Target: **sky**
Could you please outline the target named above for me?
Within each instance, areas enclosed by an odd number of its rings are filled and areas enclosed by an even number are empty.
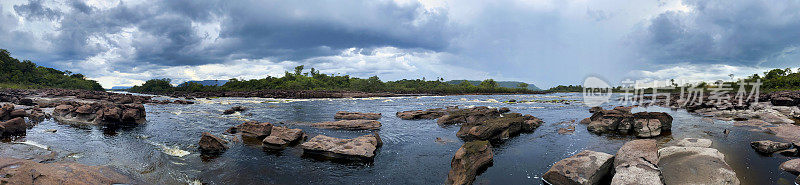
[[[464,79],[479,80],[486,79],[522,81],[546,88],[562,84],[581,84],[587,76],[596,76],[616,84],[625,79],[676,80],[728,80],[731,76],[742,77],[776,68],[799,68],[800,62],[800,0],[638,0],[634,1],[600,0],[553,1],[549,0],[325,0],[319,1],[225,0],[1,0],[0,5],[0,47],[9,51],[18,59],[27,59],[44,66],[81,73],[105,87],[137,85],[154,78],[170,78],[175,83],[191,80],[226,79],[250,79],[278,76],[300,64],[327,74],[345,74],[357,77],[379,76],[384,80],[415,79],[421,78],[453,80]]]

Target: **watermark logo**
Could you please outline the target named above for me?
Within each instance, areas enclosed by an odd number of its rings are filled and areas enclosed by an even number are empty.
[[[592,107],[601,105],[605,103],[609,102],[612,95],[612,88],[608,83],[601,79],[597,77],[590,76],[585,79],[583,85],[583,101],[585,105]]]

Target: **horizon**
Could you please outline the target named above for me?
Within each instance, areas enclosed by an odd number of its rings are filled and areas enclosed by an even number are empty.
[[[339,74],[362,78],[378,76],[385,81],[407,79],[484,80],[524,82],[545,89],[561,85],[579,85],[588,76],[600,76],[614,85],[625,79],[703,81],[727,80],[730,75],[740,78],[774,69],[798,68],[800,37],[800,1],[688,1],[675,0],[627,2],[591,1],[568,2],[554,1],[506,1],[490,2],[409,0],[326,2],[229,1],[175,1],[141,0],[98,1],[90,0],[11,0],[0,2],[0,34],[8,36],[0,39],[0,48],[8,49],[15,58],[33,61],[39,65],[83,74],[89,79],[98,81],[104,88],[139,85],[150,79],[169,78],[178,82],[221,79],[259,79],[268,76],[278,77],[298,64],[313,67],[325,74]]]

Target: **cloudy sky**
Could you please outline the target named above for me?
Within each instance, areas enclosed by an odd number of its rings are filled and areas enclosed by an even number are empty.
[[[560,84],[580,84],[586,76],[599,76],[613,82],[628,78],[706,80],[727,79],[729,74],[741,77],[774,68],[800,68],[800,0],[643,0],[629,1],[607,0],[588,1],[512,0],[332,0],[326,1],[218,0],[1,0],[0,5],[0,47],[9,50],[14,57],[31,60],[41,65],[81,73],[107,87],[136,85],[153,78],[171,78],[175,83],[192,80],[240,78],[248,79],[278,76],[297,65],[313,67],[329,74],[337,73],[360,77],[377,75],[386,80],[426,78],[514,80],[528,82],[544,88]]]

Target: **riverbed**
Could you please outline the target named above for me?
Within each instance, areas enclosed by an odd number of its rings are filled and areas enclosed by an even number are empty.
[[[60,124],[52,120],[45,120],[27,131],[26,136],[0,143],[0,152],[22,155],[42,150],[57,151],[58,161],[73,161],[90,165],[108,165],[145,183],[166,184],[206,183],[211,184],[442,184],[447,177],[452,157],[463,142],[456,136],[458,125],[441,127],[433,120],[401,120],[394,115],[399,111],[457,106],[464,108],[476,106],[509,107],[514,112],[533,115],[546,122],[532,133],[525,133],[494,146],[494,164],[475,179],[475,184],[542,184],[541,177],[553,163],[584,150],[591,150],[613,154],[626,142],[637,138],[625,136],[596,135],[588,132],[578,121],[591,115],[581,102],[581,94],[571,93],[529,95],[481,95],[314,99],[220,98],[199,99],[192,105],[169,104],[163,105],[146,105],[147,122],[141,125],[121,128],[107,128],[95,126],[80,127]],[[384,144],[378,151],[373,163],[330,161],[304,156],[300,147],[292,147],[280,152],[265,150],[257,143],[237,142],[229,144],[230,149],[213,159],[200,155],[196,145],[203,131],[229,138],[224,132],[230,127],[250,120],[303,129],[311,137],[320,134],[334,137],[351,138],[367,134],[369,132],[319,129],[307,126],[311,122],[333,121],[333,114],[338,111],[369,112],[382,113],[380,134]],[[673,140],[689,137],[710,139],[714,142],[712,146],[724,154],[727,162],[734,170],[743,184],[793,184],[794,176],[780,170],[777,166],[790,158],[779,155],[764,156],[757,153],[750,147],[749,142],[765,139],[782,140],[772,135],[754,131],[746,127],[736,127],[729,121],[712,120],[680,110],[657,107],[635,107],[632,112],[649,111],[666,112],[674,117],[672,133],[656,138],[662,146],[671,145]],[[222,115],[223,111],[233,106],[244,106],[249,110],[231,115]],[[557,129],[575,125],[575,132],[559,134]],[[617,106],[616,101],[602,105],[606,108]],[[503,103],[512,99],[522,103]]]

